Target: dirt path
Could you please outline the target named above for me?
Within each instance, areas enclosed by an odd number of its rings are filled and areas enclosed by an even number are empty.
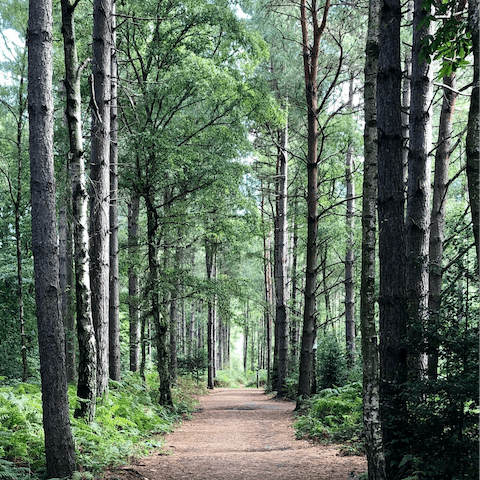
[[[178,430],[166,436],[164,449],[172,455],[159,454],[140,460],[139,465],[134,465],[111,472],[110,479],[135,480],[249,480],[253,479],[272,480],[347,480],[351,472],[361,473],[367,469],[364,457],[352,456],[346,457],[338,456],[338,450],[332,446],[320,446],[304,440],[296,440],[292,426],[294,403],[269,399],[261,389],[219,389],[201,398],[201,403],[192,420],[186,421]]]

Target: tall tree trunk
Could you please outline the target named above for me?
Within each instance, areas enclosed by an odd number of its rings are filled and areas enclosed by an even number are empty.
[[[14,223],[16,246],[17,276],[18,319],[20,332],[22,367],[22,381],[26,383],[28,379],[27,338],[25,328],[24,300],[23,291],[23,270],[22,266],[23,258],[21,244],[21,236],[20,225],[22,214],[22,204],[23,200],[22,184],[23,162],[23,139],[24,119],[27,108],[27,99],[25,95],[25,85],[23,73],[20,77],[20,82],[18,90],[18,110],[16,118],[17,122],[17,131],[15,143],[16,149],[17,173],[14,186],[13,181],[8,173],[2,169],[0,169],[5,176],[7,181],[10,199],[13,206],[15,219]]]
[[[370,0],[367,39],[365,55],[366,61],[364,70],[365,76],[364,101],[365,122],[364,133],[364,160],[362,218],[362,258],[361,281],[360,316],[361,339],[363,367],[363,420],[365,439],[365,444],[368,466],[368,480],[385,480],[385,459],[383,449],[381,425],[380,421],[379,388],[379,358],[375,308],[376,298],[375,282],[376,274],[376,234],[377,180],[377,80],[380,0]]]
[[[129,340],[130,362],[130,370],[135,373],[139,368],[140,346],[140,321],[139,286],[137,269],[138,249],[138,227],[140,198],[136,193],[132,193],[128,207],[128,246],[129,262],[128,266],[129,288]]]
[[[424,8],[422,0],[415,0],[414,5],[410,123],[410,138],[409,143],[407,209],[405,225],[407,260],[406,277],[407,327],[411,347],[414,351],[409,352],[409,368],[412,378],[420,378],[426,372],[425,329],[428,316],[428,285],[429,281],[428,266],[429,234],[430,229],[431,163],[430,151],[431,151],[433,79],[431,64],[420,60],[420,51],[425,38],[433,33],[431,21],[428,25],[422,25],[430,11]]]
[[[297,194],[295,194],[293,220],[292,249],[292,257],[291,280],[292,284],[291,291],[291,302],[294,315],[290,322],[290,335],[291,357],[295,365],[298,359],[299,344],[299,330],[298,313],[299,309],[297,303],[297,292],[299,291],[297,274],[298,266],[298,207]]]
[[[450,156],[452,129],[452,119],[457,95],[456,90],[456,76],[453,72],[450,76],[444,77],[443,82],[446,86],[443,90],[443,99],[441,111],[435,162],[434,183],[430,226],[429,249],[429,322],[432,338],[429,343],[428,374],[429,378],[433,380],[437,379],[438,367],[438,342],[435,337],[434,331],[439,324],[439,320],[441,301],[441,291],[443,272],[442,266],[447,192],[449,175],[448,171]]]
[[[399,391],[406,380],[406,354],[404,344],[406,331],[405,284],[404,202],[404,183],[402,153],[401,94],[400,33],[401,9],[400,0],[384,0],[380,14],[379,51],[377,88],[378,162],[378,210],[379,232],[380,285],[379,300],[380,352],[380,408],[385,454],[386,478],[394,479],[404,452],[399,446],[405,437],[405,400],[399,395]],[[393,447],[395,441],[399,442]]]
[[[402,112],[401,116],[402,122],[403,148],[402,154],[403,162],[404,188],[406,193],[408,186],[408,158],[409,152],[410,124],[411,89],[412,59],[412,50],[411,46],[404,46],[404,66],[403,77],[402,100]],[[405,13],[407,25],[411,25],[413,21],[414,0],[407,0],[406,5],[406,13]]]
[[[244,335],[243,356],[243,365],[244,373],[246,373],[247,369],[248,348],[249,332],[249,308],[248,299],[245,307],[244,324]]]
[[[80,78],[82,70],[78,65],[74,18],[74,6],[67,0],[62,0],[62,31],[64,38],[64,51],[66,71],[65,83],[67,100],[66,113],[69,133],[72,192],[72,212],[74,228],[73,234],[74,241],[75,285],[76,302],[77,334],[79,350],[79,357],[77,387],[77,395],[81,400],[75,412],[75,416],[83,417],[88,422],[92,421],[95,415],[96,393],[97,389],[96,380],[96,345],[91,308],[91,299],[88,246],[89,239],[87,225],[87,199],[84,152],[81,123],[81,101]]]
[[[468,5],[468,28],[471,33],[474,56],[474,66],[473,85],[469,112],[466,144],[467,164],[466,172],[467,174],[469,197],[473,226],[477,258],[477,269],[480,261],[480,248],[479,244],[480,230],[480,165],[479,167],[480,151],[479,139],[480,131],[480,109],[479,84],[480,80],[479,51],[479,0],[469,0]]]
[[[307,207],[308,211],[305,295],[298,389],[298,395],[301,399],[309,396],[311,392],[313,372],[313,349],[316,337],[316,289],[318,218],[317,210],[318,194],[318,161],[317,156],[318,138],[317,109],[317,85],[318,59],[320,39],[324,30],[331,1],[326,0],[321,25],[318,21],[317,1],[312,0],[310,14],[312,15],[313,43],[310,44],[308,32],[307,6],[305,0],[301,0],[300,6],[305,89],[307,108],[308,138],[307,169],[308,178],[307,183]]]
[[[177,350],[178,328],[178,315],[177,300],[174,296],[176,292],[172,292],[171,296],[169,318],[170,316],[170,345],[169,343],[170,351],[170,376],[172,384],[175,384],[177,381]]]
[[[157,213],[153,204],[151,196],[147,192],[145,199],[147,214],[147,234],[148,248],[149,278],[148,292],[151,300],[151,313],[156,331],[155,336],[157,351],[157,371],[159,375],[159,405],[168,406],[173,404],[170,386],[169,363],[169,359],[167,343],[168,326],[166,316],[166,312],[161,312],[160,300],[158,289],[159,276],[158,259],[158,222]]]
[[[70,477],[75,469],[75,449],[70,424],[65,359],[65,337],[60,313],[58,247],[55,194],[54,153],[53,149],[54,115],[52,80],[53,67],[52,56],[53,37],[52,32],[53,22],[52,3],[48,0],[29,0],[28,41],[28,86],[29,140],[31,183],[32,248],[34,259],[35,293],[42,392],[43,418],[47,478]]]
[[[75,319],[72,302],[73,282],[73,240],[70,222],[66,206],[59,209],[59,268],[61,299],[61,311],[65,331],[67,383],[74,382],[76,378],[75,324]],[[66,202],[71,203],[71,189],[67,187],[66,198]],[[71,215],[71,205],[69,205],[69,212]],[[68,164],[67,170],[69,174],[70,167]],[[71,182],[68,177],[67,183]]]
[[[69,286],[67,282],[67,265],[69,261],[67,250],[68,225],[67,216],[67,207],[60,207],[58,216],[59,242],[59,275],[60,297],[60,310],[65,332],[65,350],[66,360],[67,382],[73,381],[75,377],[69,379],[69,372],[71,375],[71,369],[72,367],[69,346],[70,344],[69,339],[72,333],[67,327],[67,320],[70,308],[70,293]]]
[[[216,344],[215,340],[216,318],[215,312],[216,310],[216,303],[215,294],[209,296],[208,303],[207,339],[208,364],[207,377],[207,386],[210,390],[214,388],[216,356],[215,348]],[[216,258],[215,245],[206,238],[205,243],[206,264],[207,278],[210,282],[216,278]]]
[[[288,159],[287,155],[288,141],[288,121],[285,128],[279,131],[276,173],[276,192],[275,247],[274,251],[275,257],[275,282],[276,304],[275,328],[276,334],[275,341],[278,345],[275,349],[278,356],[275,362],[277,368],[275,389],[278,397],[283,397],[286,392],[285,381],[288,375],[289,339],[289,321],[287,307],[288,298],[287,289],[288,232],[287,213]]]
[[[113,380],[119,381],[121,377],[120,342],[119,297],[119,256],[118,235],[119,231],[118,218],[118,126],[117,105],[118,71],[116,44],[116,31],[115,2],[112,2],[111,29],[111,89],[110,112],[110,198],[109,221],[110,228],[109,249],[109,260],[110,264],[109,273],[109,377]]]
[[[347,192],[346,232],[347,238],[346,243],[345,266],[345,333],[348,367],[351,368],[355,365],[355,340],[356,336],[355,315],[354,278],[354,228],[355,206],[355,187],[353,179],[353,144],[349,142],[346,155],[346,165],[345,176]],[[353,99],[353,77],[350,81],[349,98],[349,108],[352,109]]]
[[[110,153],[110,112],[111,90],[111,28],[112,6],[111,0],[95,0],[93,14],[92,71],[91,81],[92,85],[92,123],[91,146],[91,169],[90,178],[91,184],[90,207],[90,269],[92,300],[92,313],[97,345],[97,396],[101,396],[108,389],[109,365],[109,195],[110,186],[109,175]]]
[[[191,358],[194,353],[194,344],[195,322],[195,301],[196,300],[192,299],[190,309],[190,317],[188,327],[188,335],[187,356]],[[193,263],[192,265],[192,270],[193,268]]]
[[[266,363],[267,373],[267,384],[273,388],[271,375],[272,363],[272,318],[273,293],[271,260],[270,259],[271,252],[270,237],[270,232],[264,234],[263,240],[264,244],[264,274],[265,296],[265,310],[266,342],[267,358]],[[264,214],[264,211],[262,207],[262,218]],[[262,195],[262,203],[263,201],[263,193]]]

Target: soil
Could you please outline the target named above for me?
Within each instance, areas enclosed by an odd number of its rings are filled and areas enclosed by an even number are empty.
[[[270,480],[345,480],[354,478],[366,470],[366,459],[359,456],[341,456],[337,445],[319,445],[307,440],[296,440],[292,426],[294,403],[269,398],[261,389],[235,389],[219,388],[199,398],[201,403],[191,420],[186,421],[174,432],[166,436],[163,451],[152,456],[139,460],[134,464],[107,472],[105,478],[112,480],[251,480],[255,479]]]

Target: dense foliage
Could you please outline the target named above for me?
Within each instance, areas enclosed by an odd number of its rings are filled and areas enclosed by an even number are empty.
[[[174,409],[170,410],[161,407],[156,399],[158,387],[156,374],[148,373],[146,386],[137,375],[128,375],[120,382],[111,382],[109,394],[98,403],[95,422],[87,424],[81,419],[73,419],[73,410],[77,400],[75,390],[72,385],[69,392],[71,406],[71,419],[77,452],[78,471],[96,473],[108,466],[117,465],[125,461],[132,456],[143,456],[163,445],[162,436],[172,430],[181,420],[182,416],[194,410],[197,401],[192,396],[206,391],[203,387],[184,377],[174,391]],[[0,465],[0,478],[11,479],[42,478],[45,461],[44,454],[40,385],[18,383],[14,385],[0,387],[0,454],[2,458]]]

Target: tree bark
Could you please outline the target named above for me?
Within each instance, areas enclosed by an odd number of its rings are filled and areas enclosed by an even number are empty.
[[[266,357],[267,381],[267,385],[273,388],[272,381],[272,330],[272,318],[273,292],[272,281],[271,250],[270,231],[264,231],[263,236],[264,262],[264,275],[265,297],[265,308],[264,312],[266,332],[266,348],[267,352]],[[265,212],[264,207],[264,199],[263,188],[262,191],[262,222],[265,226],[265,221],[264,216]]]
[[[403,77],[402,100],[402,112],[401,116],[402,122],[403,148],[402,154],[403,162],[404,188],[406,194],[408,186],[408,157],[409,153],[410,123],[411,90],[412,58],[412,50],[411,46],[404,46],[404,66]],[[406,11],[405,15],[407,25],[411,25],[413,21],[414,0],[407,0],[406,5]]]
[[[367,38],[366,47],[364,102],[365,125],[364,130],[364,160],[362,216],[362,256],[360,310],[360,321],[363,368],[363,419],[366,453],[368,465],[368,480],[385,480],[385,459],[383,449],[381,425],[380,421],[379,388],[379,358],[375,308],[376,298],[376,236],[377,224],[376,220],[377,194],[377,96],[376,92],[377,82],[380,0],[370,0]]]
[[[215,295],[214,293],[208,297],[208,310],[207,333],[207,346],[208,358],[207,381],[207,386],[210,390],[214,388],[215,369],[216,359],[216,353],[215,349],[216,343],[215,339],[216,320],[216,302]],[[215,245],[207,239],[205,241],[205,247],[207,279],[212,282],[216,277],[216,258]]]
[[[88,422],[92,421],[95,415],[96,393],[96,343],[92,318],[88,247],[89,241],[87,225],[87,198],[85,174],[85,165],[81,121],[81,100],[80,79],[81,71],[78,62],[75,33],[74,14],[74,6],[67,0],[62,0],[62,31],[64,39],[64,52],[66,71],[66,77],[65,81],[67,101],[66,108],[66,114],[69,133],[72,194],[72,208],[73,222],[76,306],[77,326],[77,335],[79,347],[79,358],[77,388],[77,394],[81,400],[75,412],[75,417],[83,417]]]
[[[479,244],[480,230],[480,165],[479,167],[480,151],[479,139],[480,131],[480,95],[479,97],[480,68],[479,64],[480,60],[478,54],[480,46],[479,33],[479,0],[469,0],[468,5],[468,28],[471,33],[474,56],[474,66],[473,85],[469,113],[466,143],[467,165],[466,171],[467,175],[470,206],[472,218],[477,258],[477,272],[480,259],[480,248]]]
[[[401,83],[400,38],[401,4],[399,0],[384,0],[380,14],[379,51],[377,88],[378,156],[378,210],[379,232],[380,285],[379,300],[380,352],[380,408],[385,454],[386,478],[394,479],[404,453],[399,443],[393,447],[395,441],[401,442],[405,437],[405,403],[399,392],[406,379],[406,354],[404,344],[406,331],[405,284],[404,202],[404,183],[402,153],[403,145],[401,118]]]
[[[346,233],[347,237],[346,243],[345,266],[345,334],[347,357],[347,366],[352,369],[355,364],[355,342],[356,336],[355,313],[354,269],[354,229],[355,207],[355,185],[353,179],[353,144],[349,142],[346,155],[346,164],[345,177],[347,192]],[[349,93],[349,108],[352,109],[353,99],[353,79],[351,79]]]
[[[111,22],[112,5],[110,0],[95,0],[93,16],[92,69],[91,81],[92,85],[92,100],[91,167],[90,179],[91,183],[90,208],[90,268],[92,299],[92,313],[97,345],[97,396],[103,395],[108,388],[109,364],[109,195],[110,186],[109,175],[110,151],[110,112],[111,90]]]
[[[147,236],[148,246],[149,278],[148,292],[151,300],[151,313],[156,331],[155,339],[157,350],[157,371],[159,375],[159,404],[165,406],[171,406],[173,403],[170,386],[169,365],[169,358],[167,344],[167,338],[168,330],[166,316],[166,312],[161,312],[160,300],[159,296],[158,287],[159,278],[157,236],[158,232],[158,221],[155,208],[148,193],[145,198],[147,213]]]
[[[443,99],[440,118],[437,146],[435,160],[434,183],[430,226],[429,249],[429,329],[431,336],[429,343],[428,373],[429,379],[436,380],[438,372],[438,345],[435,332],[440,320],[441,291],[443,272],[442,266],[446,207],[448,184],[448,170],[450,157],[452,128],[452,121],[457,94],[456,89],[456,74],[452,74],[443,78],[443,82],[446,86],[443,90]]]
[[[291,357],[295,365],[298,359],[299,345],[299,328],[298,315],[299,307],[297,304],[297,292],[299,291],[297,274],[298,268],[298,209],[297,192],[294,196],[293,232],[292,237],[292,257],[291,280],[292,284],[291,291],[291,300],[293,312],[293,317],[290,322],[290,335]]]
[[[61,311],[65,332],[65,349],[66,357],[67,383],[76,381],[76,363],[75,340],[75,319],[72,307],[73,275],[73,251],[71,228],[67,211],[67,207],[61,207],[59,211],[59,273],[61,297]],[[71,203],[71,189],[67,187],[66,198],[66,203]],[[71,180],[67,178],[67,184]],[[71,204],[69,209],[71,214]],[[68,165],[67,172],[70,170]]]
[[[310,12],[312,16],[313,38],[313,45],[309,43],[307,12],[306,0],[301,0],[300,6],[305,89],[307,108],[308,138],[307,169],[307,205],[308,213],[305,293],[305,297],[299,373],[298,395],[301,399],[307,397],[311,394],[313,371],[313,348],[316,337],[316,291],[318,216],[317,212],[318,192],[318,161],[317,156],[318,138],[317,109],[317,82],[319,43],[325,27],[330,4],[329,0],[327,0],[324,8],[322,21],[319,25],[316,0],[312,0]]]
[[[433,89],[431,64],[420,60],[420,51],[425,38],[433,33],[432,22],[427,25],[423,25],[426,16],[431,13],[423,7],[423,0],[415,0],[414,5],[412,63],[409,154],[408,159],[408,176],[407,209],[405,225],[407,260],[406,277],[407,325],[411,351],[409,353],[409,374],[414,378],[419,379],[426,373],[425,330],[428,317],[428,285],[429,281],[428,266],[429,235],[430,227],[431,166],[432,106]]]
[[[285,393],[285,381],[288,375],[289,339],[289,321],[287,307],[288,298],[287,289],[288,232],[287,211],[288,159],[287,155],[288,141],[288,121],[285,128],[279,131],[276,173],[276,190],[275,247],[274,251],[275,273],[276,310],[275,323],[275,341],[277,345],[275,350],[278,357],[275,362],[277,368],[275,389],[278,397],[283,397]]]
[[[140,321],[139,298],[139,286],[136,261],[138,257],[138,225],[140,200],[138,194],[132,193],[128,207],[128,246],[129,262],[128,266],[129,288],[129,311],[130,369],[133,373],[139,370],[140,347]]]
[[[75,469],[75,449],[70,424],[65,359],[65,336],[60,312],[58,246],[55,195],[54,153],[53,149],[54,111],[52,83],[53,64],[52,60],[53,40],[52,30],[53,24],[52,3],[48,0],[29,0],[28,41],[28,104],[30,136],[29,140],[31,183],[32,246],[34,258],[35,293],[42,390],[43,422],[45,437],[45,448],[47,477],[70,477]]]
[[[118,70],[116,43],[116,29],[115,2],[112,2],[111,29],[111,90],[110,113],[110,194],[109,221],[110,227],[109,250],[109,260],[110,264],[109,273],[109,377],[113,380],[119,381],[121,377],[120,338],[119,301],[119,250],[118,198],[118,127],[117,104]]]

